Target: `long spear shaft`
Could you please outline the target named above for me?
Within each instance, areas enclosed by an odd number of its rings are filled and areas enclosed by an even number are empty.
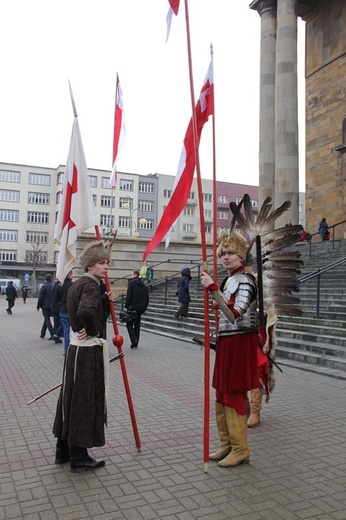
[[[62,383],[60,383],[51,388],[38,396],[34,398],[27,403],[27,405],[30,405],[36,401],[40,399],[46,395],[59,388],[62,386]],[[111,363],[123,357],[124,355],[123,353],[109,359],[109,363]]]
[[[141,449],[141,444],[136,420],[132,398],[129,384],[125,362],[124,355],[119,358],[120,359],[120,363],[128,405],[133,430],[137,449],[139,452]],[[110,312],[112,320],[113,327],[115,335],[112,340],[114,345],[117,347],[119,355],[123,354],[122,348],[122,339],[119,333],[114,307],[114,303],[110,300]],[[111,291],[108,275],[106,275],[105,279],[105,283],[107,292]],[[101,240],[99,226],[95,226],[95,231],[97,240]]]
[[[201,239],[203,269],[206,273],[208,270],[205,231],[205,223],[203,201],[202,186],[200,166],[198,146],[197,127],[197,122],[195,106],[194,90],[192,66],[192,58],[190,34],[188,4],[188,0],[185,0],[185,9],[186,27],[188,54],[190,87],[192,111],[192,115],[194,144],[196,168],[199,204]],[[209,312],[209,298],[207,289],[204,287],[204,323],[205,341],[204,358],[205,362],[204,373],[204,462],[204,471],[207,472],[209,459],[209,421],[210,399],[209,379],[210,369],[210,335]]]

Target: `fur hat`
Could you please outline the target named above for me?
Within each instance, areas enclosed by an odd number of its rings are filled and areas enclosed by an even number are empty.
[[[244,237],[240,234],[234,231],[230,232],[227,230],[223,230],[217,239],[217,253],[220,258],[224,253],[233,253],[237,254],[242,261],[246,259],[247,253],[247,243]]]
[[[96,241],[98,242],[93,242],[87,245],[82,252],[79,257],[79,261],[80,265],[84,271],[88,271],[88,267],[91,267],[102,260],[110,261],[110,253],[109,249],[105,246],[103,241]]]

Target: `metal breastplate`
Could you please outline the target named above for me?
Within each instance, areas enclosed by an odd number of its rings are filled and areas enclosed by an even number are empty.
[[[241,272],[227,278],[225,282],[222,290],[225,301],[228,302],[233,294],[235,297],[234,307],[240,314],[234,323],[229,322],[223,313],[220,311],[219,332],[221,335],[230,334],[235,334],[244,332],[257,331],[256,300],[256,296],[257,292],[255,283],[253,279],[245,274]]]

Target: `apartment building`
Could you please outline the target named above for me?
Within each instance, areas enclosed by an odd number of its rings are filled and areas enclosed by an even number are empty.
[[[61,198],[65,166],[61,165],[56,168],[39,167],[35,166],[4,163],[0,163],[0,278],[14,277],[23,280],[29,280],[35,270],[39,284],[47,272],[54,274],[60,248],[54,244],[54,228]],[[109,235],[117,228],[117,235],[125,240],[150,239],[153,235],[174,189],[174,177],[155,173],[147,175],[123,172],[119,172],[117,189],[111,189],[109,185],[110,171],[89,169],[90,185],[102,235]],[[172,229],[170,238],[172,245],[177,242],[188,243],[200,243],[201,238],[197,183],[194,178],[189,197],[183,212]],[[245,193],[249,193],[254,209],[258,208],[258,187],[234,183],[216,182],[217,232],[229,227],[232,216],[229,207],[231,201],[239,202]],[[206,244],[212,244],[213,210],[213,180],[203,179],[202,184]],[[305,205],[301,204],[302,216]]]

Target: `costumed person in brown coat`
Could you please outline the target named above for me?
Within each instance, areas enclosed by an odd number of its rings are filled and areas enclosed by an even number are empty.
[[[79,260],[84,273],[82,277],[70,286],[67,295],[67,307],[70,323],[70,343],[65,360],[63,383],[58,401],[53,429],[53,433],[57,440],[55,463],[61,464],[70,460],[70,470],[75,473],[96,469],[105,465],[105,461],[95,459],[89,456],[87,448],[100,447],[105,444],[105,425],[107,421],[107,403],[109,372],[109,360],[107,342],[100,337],[102,333],[102,305],[100,287],[100,280],[107,276],[110,253],[102,241],[87,245],[80,256]]]
[[[221,311],[219,324],[213,380],[213,386],[216,391],[216,400],[215,404],[216,420],[220,441],[220,447],[216,452],[209,455],[210,460],[219,461],[219,467],[232,467],[244,463],[248,463],[250,455],[247,442],[247,430],[246,397],[248,391],[259,386],[257,354],[256,303],[256,283],[244,273],[242,262],[247,257],[247,244],[245,238],[237,232],[223,231],[217,241],[217,253],[223,265],[228,271],[228,275],[221,284],[220,289],[228,308],[235,317],[232,324]],[[217,291],[219,287],[206,272],[202,272],[201,277],[201,284],[211,291]]]

